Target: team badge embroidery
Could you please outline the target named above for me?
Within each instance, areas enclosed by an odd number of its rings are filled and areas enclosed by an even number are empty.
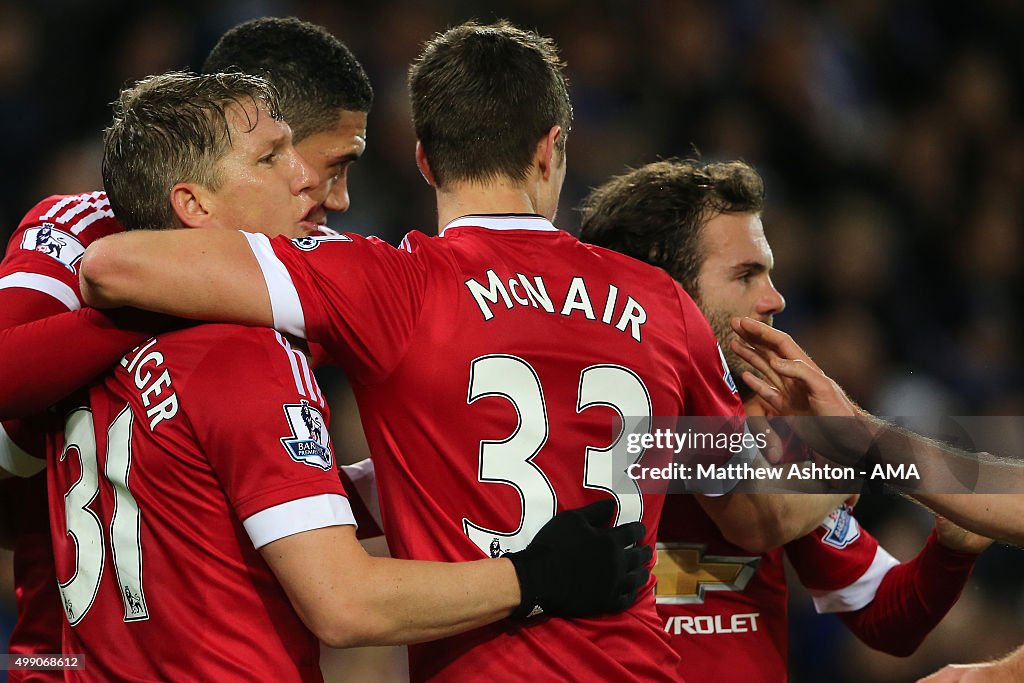
[[[317,248],[321,243],[328,242],[351,242],[352,239],[342,234],[331,234],[327,235],[313,235],[297,238],[293,238],[292,241],[299,249],[306,251],[311,251]]]
[[[851,513],[850,508],[844,505],[831,512],[822,525],[828,530],[822,538],[822,542],[840,549],[845,548],[859,538],[860,532],[858,523]]]
[[[303,399],[299,404],[287,404],[283,406],[293,435],[280,440],[294,461],[328,471],[334,465],[330,442],[330,438],[320,411]]]
[[[37,227],[26,230],[22,239],[21,248],[38,252],[48,255],[73,270],[73,264],[84,254],[85,248],[80,241],[71,235],[55,228],[53,223],[46,222]]]

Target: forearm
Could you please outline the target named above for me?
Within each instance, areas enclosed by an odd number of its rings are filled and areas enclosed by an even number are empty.
[[[698,501],[704,510],[715,522],[727,540],[749,552],[762,553],[801,537],[815,529],[827,515],[840,505],[850,496],[846,493],[830,494],[754,494],[736,493],[718,497],[698,496]]]
[[[980,494],[916,493],[912,496],[924,505],[968,530],[1008,543],[1024,547],[1024,494]]]
[[[511,561],[504,558],[458,563],[428,562],[371,557],[359,546],[352,526],[338,526],[305,532],[282,538],[261,548],[261,553],[280,581],[296,611],[306,625],[320,640],[334,647],[398,644],[440,638],[487,624],[508,616],[521,600],[518,576]]]
[[[857,637],[872,648],[897,656],[909,656],[916,650],[924,639],[944,617],[957,601],[968,580],[976,560],[976,554],[951,550],[943,546],[934,530],[921,552],[912,560],[893,567],[884,577],[872,601],[860,610],[839,614],[844,622]]]
[[[354,609],[366,625],[359,642],[352,643],[341,633],[342,641],[352,645],[378,645],[422,642],[456,634],[497,621],[508,616],[520,603],[519,584],[511,560],[493,559],[454,563],[423,562],[370,557],[371,565],[369,569],[377,579]]]
[[[155,326],[151,320],[139,318],[132,327],[120,327],[117,323],[126,321],[123,316],[117,321],[108,314],[93,309],[65,313],[0,331],[0,419],[9,419],[39,412],[76,390],[116,363],[123,354],[152,335]],[[40,383],[40,368],[46,368],[47,381]]]
[[[80,270],[82,296],[89,305],[104,308],[129,306],[190,319],[272,326],[273,320],[269,297],[259,265],[242,232],[220,230],[163,230],[159,231],[136,231],[109,236],[94,243],[86,251]]]

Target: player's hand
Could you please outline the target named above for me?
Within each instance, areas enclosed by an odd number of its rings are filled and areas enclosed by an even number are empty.
[[[919,680],[918,683],[1019,683],[1021,679],[1019,673],[1011,670],[1002,662],[960,665],[949,665],[937,672],[925,678]]]
[[[766,446],[760,450],[766,461],[774,465],[782,462],[786,454],[784,442],[776,424],[774,427],[770,418],[774,416],[774,409],[759,397],[755,395],[744,403],[748,429],[753,434],[764,434]]]
[[[982,554],[995,540],[964,529],[953,522],[939,515],[935,515],[935,525],[939,543],[951,550],[976,554]]]
[[[859,462],[873,444],[880,427],[874,419],[856,406],[834,380],[827,376],[788,334],[749,318],[734,318],[730,323],[742,341],[734,340],[731,348],[762,375],[763,379],[748,371],[743,373],[743,379],[753,391],[779,415],[788,416],[791,428],[812,450],[834,462],[845,465]]]
[[[763,379],[748,371],[743,373],[743,380],[779,415],[854,416],[859,414],[854,404],[834,381],[826,375],[788,334],[750,318],[733,318],[732,328],[744,343],[734,340],[730,348],[762,374]]]
[[[522,592],[522,603],[511,616],[520,618],[532,615],[540,608],[547,615],[565,617],[580,617],[623,611],[635,602],[639,590],[649,579],[649,571],[646,566],[654,555],[651,546],[633,547],[646,533],[643,523],[635,522],[608,528],[616,511],[613,499],[605,499],[584,507],[560,512],[545,524],[524,550],[503,556],[512,560],[518,576]]]

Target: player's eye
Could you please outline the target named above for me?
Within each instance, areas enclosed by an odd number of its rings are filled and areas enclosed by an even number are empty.
[[[270,153],[257,160],[262,164],[272,165],[275,160],[276,160],[278,155],[275,153]]]
[[[741,281],[745,284],[749,284],[751,281],[754,275],[752,272],[748,271],[741,274],[738,278]]]

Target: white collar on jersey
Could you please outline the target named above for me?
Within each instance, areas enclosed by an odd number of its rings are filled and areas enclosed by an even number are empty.
[[[458,218],[450,222],[440,231],[439,235],[443,236],[447,230],[462,227],[475,227],[493,230],[516,230],[555,231],[559,230],[551,222],[542,216],[531,214],[489,214],[487,215],[469,215]]]

